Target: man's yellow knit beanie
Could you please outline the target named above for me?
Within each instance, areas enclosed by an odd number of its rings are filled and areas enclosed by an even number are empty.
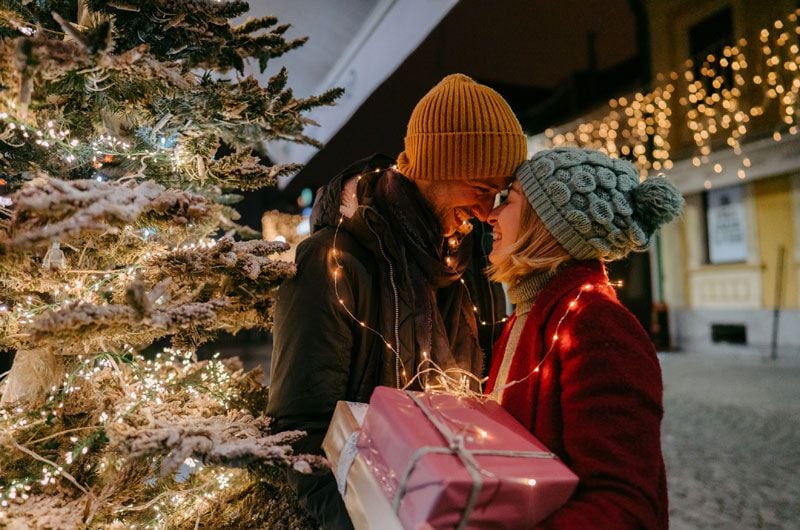
[[[411,180],[449,180],[476,179],[511,176],[522,162],[526,160],[527,143],[520,124],[507,103],[498,93],[462,74],[453,74],[444,78],[419,101],[412,113],[405,138],[405,150],[398,156],[397,169]]]

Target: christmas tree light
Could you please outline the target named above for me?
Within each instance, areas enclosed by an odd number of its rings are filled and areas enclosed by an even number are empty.
[[[272,433],[263,412],[267,397],[260,372],[246,373],[235,360],[198,361],[195,350],[221,332],[270,327],[275,288],[295,271],[292,264],[274,259],[289,248],[285,242],[256,240],[259,234],[237,223],[236,193],[274,184],[277,177],[297,171],[298,165],[265,165],[252,149],[274,139],[319,145],[305,133],[307,110],[332,103],[342,92],[336,89],[305,99],[294,98],[284,69],[262,86],[245,72],[245,62],[257,63],[263,72],[269,60],[303,44],[305,39],[285,39],[287,26],[268,16],[233,25],[230,20],[247,12],[246,2],[194,0],[177,4],[163,0],[54,2],[44,1],[5,4],[0,10],[0,230],[0,350],[16,351],[13,367],[3,380],[0,412],[0,526],[132,528],[195,527],[200,523],[212,527],[309,525],[274,469],[285,466],[305,473],[325,464],[320,458],[293,454],[290,445],[300,433]]]

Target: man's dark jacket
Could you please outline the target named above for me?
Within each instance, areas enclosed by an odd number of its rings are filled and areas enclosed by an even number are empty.
[[[473,304],[490,306],[473,300],[460,280],[469,258],[471,241],[467,238],[452,258],[453,268],[445,267],[439,223],[413,184],[390,167],[395,161],[380,154],[353,164],[319,193],[312,214],[312,235],[296,248],[297,275],[280,287],[276,307],[268,414],[276,419],[276,430],[296,429],[306,431],[309,435],[295,446],[298,452],[318,453],[337,400],[367,402],[377,385],[403,386],[414,374],[424,351],[444,366],[456,364],[476,374],[482,373],[483,357],[478,343]],[[331,473],[312,477],[291,473],[289,479],[303,506],[326,528],[348,528],[350,524]],[[343,185],[357,177],[358,208],[349,216],[341,215]]]

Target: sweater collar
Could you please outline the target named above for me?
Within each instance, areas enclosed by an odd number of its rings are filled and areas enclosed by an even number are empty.
[[[544,288],[551,279],[556,275],[556,271],[546,271],[548,270],[534,273],[526,277],[517,283],[509,287],[508,291],[509,301],[516,306],[515,309],[516,314],[521,315],[526,314],[530,309],[537,296]]]

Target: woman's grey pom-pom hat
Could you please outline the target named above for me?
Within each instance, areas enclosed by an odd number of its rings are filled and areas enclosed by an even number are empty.
[[[547,228],[570,255],[579,260],[598,259],[609,261],[624,258],[630,251],[643,251],[647,249],[656,230],[680,214],[684,201],[679,191],[668,179],[660,176],[647,178],[640,183],[638,170],[627,160],[613,159],[598,151],[564,147],[539,152],[520,166],[515,174],[528,200]]]

